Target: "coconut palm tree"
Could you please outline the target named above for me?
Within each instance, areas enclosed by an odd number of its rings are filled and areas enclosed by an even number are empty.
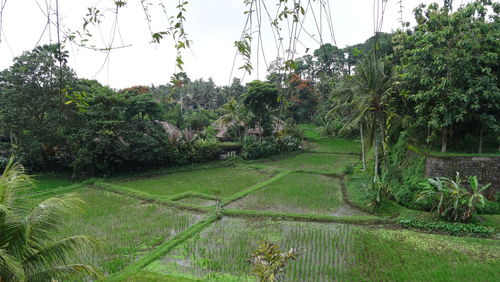
[[[241,106],[233,97],[230,101],[223,106],[224,114],[216,121],[219,123],[225,126],[229,126],[236,125],[238,129],[238,138],[240,138],[241,137],[240,126],[243,120],[242,109],[241,111]]]
[[[94,268],[88,265],[71,263],[74,254],[79,251],[86,250],[94,251],[97,247],[96,240],[88,236],[74,236],[58,239],[57,233],[62,224],[63,220],[67,215],[81,211],[82,201],[74,196],[57,197],[48,199],[26,213],[21,212],[13,205],[18,193],[14,190],[31,183],[30,177],[26,175],[23,166],[11,158],[0,178],[0,282],[7,281],[49,281],[65,279],[71,280],[77,277],[94,277],[98,275]]]

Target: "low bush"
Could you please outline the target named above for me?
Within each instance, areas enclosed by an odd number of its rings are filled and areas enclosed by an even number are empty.
[[[242,157],[245,159],[256,159],[268,157],[277,154],[285,152],[289,152],[301,149],[301,139],[290,135],[285,135],[277,137],[267,137],[260,140],[253,136],[248,136],[244,138],[242,144],[243,144]]]
[[[402,218],[397,222],[403,227],[408,228],[412,228],[426,231],[435,232],[443,232],[447,233],[451,235],[456,235],[482,237],[491,237],[495,232],[493,228],[486,227],[473,224],[459,223],[454,223],[439,221],[430,221],[420,220],[408,218]]]
[[[480,185],[475,175],[468,178],[468,186],[462,185],[464,184],[457,171],[456,177],[454,180],[444,177],[429,178],[426,182],[422,183],[423,190],[419,195],[417,200],[424,200],[432,203],[432,210],[436,212],[439,216],[447,220],[454,221],[470,222],[477,211],[477,209],[485,206],[486,199],[483,192],[492,184]]]

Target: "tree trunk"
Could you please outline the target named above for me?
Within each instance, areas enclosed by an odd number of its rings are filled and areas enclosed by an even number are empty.
[[[375,133],[374,140],[374,156],[375,160],[374,167],[374,174],[373,183],[378,182],[379,178],[379,147],[379,143],[376,131]]]
[[[480,127],[479,142],[479,146],[478,153],[481,154],[482,154],[483,144],[483,125],[481,121],[480,123]]]
[[[380,123],[381,141],[382,156],[385,156],[385,143],[386,139],[385,130],[385,123],[381,118],[379,122]]]
[[[366,162],[365,149],[364,140],[363,125],[364,124],[360,123],[360,134],[361,142],[362,156],[362,160],[363,170],[366,171]]]
[[[441,152],[444,153],[447,151],[447,138],[448,132],[447,128],[444,128],[442,131],[441,148]]]

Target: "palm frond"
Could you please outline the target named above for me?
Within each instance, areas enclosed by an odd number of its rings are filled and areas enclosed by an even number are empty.
[[[79,235],[65,238],[39,250],[31,255],[26,257],[23,263],[32,272],[41,269],[52,269],[60,265],[65,265],[69,257],[77,252],[86,251],[95,252],[101,247],[97,240],[89,236]]]
[[[69,281],[76,280],[76,278],[88,277],[91,278],[101,278],[102,276],[97,270],[90,266],[81,264],[70,264],[67,265],[56,267],[50,269],[46,269],[42,271],[32,273],[25,278],[30,281],[52,281],[56,280],[65,281]]]
[[[82,209],[84,202],[73,194],[69,194],[62,197],[55,197],[47,199],[36,206],[28,215],[25,220],[30,225],[30,232],[29,237],[31,241],[38,242],[45,240],[50,240],[52,235],[60,228],[62,221],[66,216],[76,214],[82,211]]]
[[[0,248],[0,278],[3,277],[8,281],[25,281],[25,275],[24,270],[22,266],[17,259],[8,254],[5,250]]]
[[[15,193],[15,189],[25,186],[33,182],[30,176],[25,173],[25,169],[20,162],[20,160],[16,160],[16,157],[11,157],[8,162],[0,178],[0,205],[11,206],[14,198]]]

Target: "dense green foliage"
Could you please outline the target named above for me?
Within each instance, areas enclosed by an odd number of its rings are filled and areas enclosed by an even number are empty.
[[[435,232],[443,232],[447,233],[451,235],[455,235],[485,237],[491,237],[494,233],[494,229],[483,226],[479,226],[474,224],[456,223],[452,223],[440,221],[432,221],[420,220],[408,218],[400,218],[397,222],[403,226],[403,227]]]
[[[466,185],[464,183],[457,172],[455,180],[444,177],[429,178],[422,184],[423,188],[417,200],[422,200],[429,201],[432,206],[432,210],[434,210],[443,218],[450,220],[457,221],[470,222],[475,214],[478,208],[484,207],[486,199],[484,195],[485,190],[492,184],[483,185],[479,184],[476,176],[470,176]]]
[[[408,105],[408,111],[403,113],[411,116],[412,126],[423,132],[428,129],[427,139],[431,140],[437,136],[441,139],[441,151],[446,151],[448,137],[454,143],[469,134],[477,135],[477,144],[481,153],[483,144],[483,133],[498,137],[499,133],[500,91],[498,87],[499,78],[498,67],[499,62],[498,53],[500,46],[497,39],[500,35],[498,13],[500,9],[499,4],[491,1],[476,1],[458,9],[454,14],[446,7],[440,8],[436,3],[426,7],[422,5],[415,9],[415,15],[418,25],[411,31],[397,33],[395,57],[401,61],[395,66],[401,90],[401,95]]]
[[[268,157],[277,154],[299,150],[301,147],[302,140],[296,137],[289,135],[283,135],[285,136],[273,137],[267,137],[260,140],[257,138],[252,136],[248,136],[243,139],[243,144],[242,157],[245,159],[256,159]]]
[[[430,205],[424,201],[417,202],[417,197],[421,190],[420,184],[426,180],[424,177],[425,169],[425,157],[416,152],[408,147],[408,134],[401,134],[398,141],[389,149],[387,159],[387,166],[384,170],[383,179],[387,183],[389,192],[396,202],[406,207],[416,209],[430,209]]]

